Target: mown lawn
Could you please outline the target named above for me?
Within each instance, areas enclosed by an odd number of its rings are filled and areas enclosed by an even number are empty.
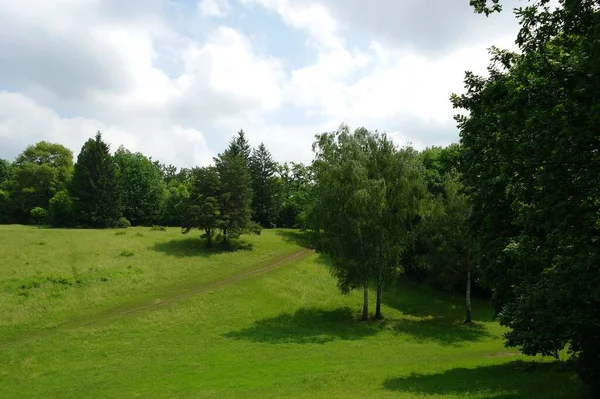
[[[2,321],[8,344],[0,347],[0,398],[272,398],[291,397],[314,398],[576,398],[581,387],[575,376],[559,364],[530,359],[502,346],[502,328],[491,320],[491,309],[476,301],[474,308],[475,325],[462,325],[462,298],[453,299],[405,281],[385,296],[384,322],[358,323],[361,300],[360,292],[343,297],[338,291],[323,258],[313,253],[264,273],[249,276],[173,302],[114,317],[99,312],[117,305],[130,306],[133,300],[142,302],[144,291],[161,292],[164,299],[196,284],[207,284],[238,272],[269,265],[269,257],[278,258],[300,249],[288,233],[265,231],[261,236],[244,238],[254,244],[253,250],[209,255],[175,230],[152,232],[147,229],[128,229],[125,236],[115,236],[113,231],[59,231],[10,226],[1,228],[0,280],[4,287],[14,287],[6,282],[52,272],[65,277],[74,265],[86,264],[79,269],[95,267],[109,275],[132,265],[142,271],[130,274],[123,273],[107,281],[94,279],[85,284],[68,286],[58,297],[51,294],[52,289],[45,286],[25,297],[13,289],[2,290]],[[64,325],[46,334],[25,334],[68,317],[72,314],[97,322],[87,325]],[[119,256],[124,249],[135,253],[131,257]]]

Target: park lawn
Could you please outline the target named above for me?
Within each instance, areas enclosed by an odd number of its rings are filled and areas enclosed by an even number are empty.
[[[341,296],[327,269],[327,261],[313,253],[264,273],[249,276],[170,303],[115,317],[96,317],[96,323],[85,326],[62,326],[50,334],[35,336],[0,347],[0,398],[106,398],[275,398],[288,397],[311,398],[576,398],[581,386],[573,373],[563,370],[562,365],[539,360],[535,362],[502,345],[503,328],[491,320],[491,309],[483,303],[474,302],[474,326],[462,325],[462,298],[454,299],[413,283],[403,282],[385,295],[384,322],[361,323],[357,321],[361,307],[361,293]],[[253,251],[215,254],[209,259],[227,257],[231,260],[255,256],[263,245],[300,249],[285,235],[265,231],[263,236],[246,239],[256,241]],[[178,268],[192,257],[198,264],[205,256],[199,251],[196,256],[170,256],[168,266]],[[113,253],[114,249],[97,247],[98,253]],[[80,235],[101,234],[95,231],[81,231]],[[173,241],[187,238],[173,235]],[[132,252],[141,249],[130,244]]]
[[[187,291],[205,283],[221,279],[253,268],[257,265],[297,251],[299,246],[282,236],[286,231],[264,230],[260,236],[245,236],[245,245],[252,245],[254,249],[218,253],[208,252],[196,229],[184,236],[179,228],[168,228],[164,231],[152,230],[147,227],[102,230],[48,229],[16,225],[0,225],[0,307],[2,314],[0,318],[0,342],[33,331],[50,328],[67,322],[84,321],[101,312],[114,312]]]

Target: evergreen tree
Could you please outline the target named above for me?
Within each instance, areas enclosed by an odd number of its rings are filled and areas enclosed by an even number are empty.
[[[216,167],[205,167],[201,168],[195,168],[192,172],[194,183],[184,214],[182,232],[185,234],[194,228],[204,231],[204,237],[206,238],[208,247],[212,246],[213,238],[215,230],[221,226],[221,214],[219,206],[219,200],[222,194],[221,181]]]
[[[221,185],[221,192],[219,197],[220,219],[219,227],[223,235],[223,240],[226,241],[231,238],[237,238],[250,226],[252,193],[250,173],[243,155],[228,151],[226,151],[215,160],[217,165],[216,167]]]
[[[105,227],[114,226],[122,214],[121,197],[122,191],[118,167],[109,150],[109,145],[102,141],[102,134],[98,131],[94,139],[89,139],[83,146],[76,163],[71,188],[74,211],[78,222],[84,225],[96,227]]]
[[[262,142],[258,148],[254,150],[250,159],[250,167],[253,193],[252,202],[252,210],[253,220],[261,225],[262,227],[269,228],[274,226],[276,220],[278,193],[277,179],[275,175],[277,170],[277,166],[270,153]]]

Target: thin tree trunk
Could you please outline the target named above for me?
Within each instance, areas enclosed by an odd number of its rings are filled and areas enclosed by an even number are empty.
[[[471,323],[472,321],[471,299],[471,275],[470,271],[467,271],[467,275],[466,294],[466,316],[465,323]]]
[[[379,320],[383,318],[381,311],[382,297],[383,277],[381,271],[378,276],[377,283],[377,292],[376,309],[376,313],[375,318]]]
[[[212,233],[211,229],[205,229],[206,234],[207,238],[207,247],[212,247]]]
[[[363,290],[364,288],[363,308],[362,317],[361,321],[368,321],[368,285],[366,281],[364,284]]]

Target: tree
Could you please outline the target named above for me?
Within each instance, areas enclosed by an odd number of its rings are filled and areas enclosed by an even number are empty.
[[[470,210],[468,199],[462,191],[462,187],[457,173],[453,172],[443,176],[442,193],[430,199],[431,209],[423,218],[418,229],[420,238],[425,244],[425,252],[419,257],[433,280],[448,290],[454,290],[459,286],[464,289],[465,297],[465,323],[472,323],[471,296],[472,283],[477,278],[477,270],[475,262],[474,243],[469,224]]]
[[[227,243],[231,238],[237,238],[244,233],[260,233],[260,226],[251,222],[251,206],[252,197],[251,176],[244,150],[239,150],[244,147],[245,139],[241,130],[237,139],[233,139],[228,148],[214,159],[215,167],[196,168],[192,171],[193,185],[189,199],[185,207],[182,233],[187,233],[194,228],[204,230],[208,245],[212,245],[214,232],[218,229],[223,242]]]
[[[24,223],[28,221],[31,209],[38,207],[48,209],[49,201],[55,193],[66,188],[70,181],[73,171],[73,155],[71,151],[62,145],[42,141],[28,147],[19,155],[11,166],[11,172],[6,184],[7,191],[11,192],[12,208],[18,222]]]
[[[156,223],[161,216],[162,204],[166,188],[162,178],[161,172],[151,160],[140,153],[133,153],[121,146],[115,153],[114,158],[119,168],[119,174],[123,190],[122,194],[123,216],[127,218],[133,225],[151,225]]]
[[[49,206],[49,216],[50,224],[55,227],[65,227],[74,225],[73,201],[68,191],[66,190],[61,190],[50,199]]]
[[[34,207],[30,212],[32,217],[37,225],[40,226],[48,217],[48,211],[40,207]]]
[[[377,285],[376,318],[382,318],[381,307],[384,283],[393,279],[399,271],[399,259],[408,243],[409,232],[413,227],[425,189],[421,176],[423,172],[416,151],[409,148],[398,151],[386,136],[360,128],[351,133],[344,124],[337,132],[323,134],[317,137],[314,147],[317,154],[313,164],[316,183],[316,201],[310,216],[312,230],[316,230],[320,239],[319,248],[331,256],[334,264],[333,272],[343,293],[362,286],[364,295],[362,320],[368,319],[368,283],[373,280]]]
[[[207,246],[211,247],[213,240],[215,230],[221,226],[222,221],[219,203],[222,193],[221,181],[216,167],[195,168],[192,173],[194,177],[194,184],[184,215],[182,233],[188,233],[192,228],[197,228],[204,231],[204,235],[207,241]]]
[[[244,161],[247,167],[249,167],[250,159],[252,150],[245,136],[245,133],[242,128],[231,140],[229,146],[225,151],[224,155],[234,155],[232,156],[240,155]]]
[[[345,124],[335,132],[318,135],[313,147],[316,153],[316,157],[313,163],[317,185],[317,200],[312,211],[316,214],[312,220],[319,224],[310,227],[320,234],[320,250],[328,254],[332,260],[332,273],[337,279],[339,289],[345,294],[354,289],[363,288],[363,302],[362,321],[368,321],[368,285],[373,276],[376,240],[372,233],[375,228],[374,217],[382,207],[382,188],[380,183],[369,181],[367,168],[368,154],[362,150],[360,143],[362,130],[353,135]]]
[[[301,163],[289,162],[278,166],[277,176],[278,175],[277,181],[279,196],[277,206],[277,226],[287,228],[302,228],[306,227],[306,213],[314,199],[314,179],[312,166],[308,166]]]
[[[10,176],[11,163],[8,161],[4,159],[0,159],[0,188],[9,180]]]
[[[190,198],[190,194],[188,184],[179,182],[175,179],[169,182],[165,193],[165,197],[162,202],[163,206],[161,213],[161,224],[168,226],[181,226],[184,216],[185,205]]]
[[[220,181],[220,186],[221,190],[219,198],[220,219],[219,228],[222,233],[225,243],[231,238],[237,238],[250,227],[252,193],[250,173],[246,161],[243,156],[232,151],[226,151],[215,159],[216,168]]]
[[[276,164],[273,160],[271,155],[262,142],[258,148],[254,150],[250,159],[250,167],[253,193],[252,202],[252,206],[253,220],[258,223],[263,227],[267,228],[275,226],[278,196],[278,188],[276,175]]]
[[[73,206],[76,218],[82,224],[94,227],[107,227],[114,226],[122,214],[121,195],[122,191],[118,167],[109,150],[109,145],[102,141],[102,134],[98,131],[94,139],[90,138],[83,146],[76,163],[70,192],[73,198]]]
[[[493,49],[488,78],[467,73],[465,80],[467,94],[452,97],[454,107],[466,109],[470,116],[457,116],[464,153],[462,164],[463,176],[473,204],[473,223],[486,267],[484,277],[493,290],[502,324],[511,328],[505,336],[509,346],[519,346],[525,354],[557,355],[565,346],[578,361],[580,376],[590,387],[594,396],[600,396],[600,292],[597,288],[600,284],[600,226],[598,214],[600,199],[600,144],[596,127],[600,119],[600,49],[597,39],[600,35],[600,15],[597,1],[561,1],[557,10],[551,10],[543,0],[517,11],[521,27],[517,40],[521,54]],[[481,11],[486,11],[486,1],[474,1]]]

